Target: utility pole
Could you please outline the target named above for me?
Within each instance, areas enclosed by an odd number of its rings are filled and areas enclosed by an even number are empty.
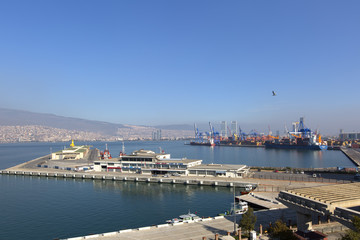
[[[233,207],[233,211],[234,221],[233,219],[234,223],[234,234],[236,235],[237,228],[236,224],[236,220],[235,207],[235,183],[233,189],[234,195],[233,200],[234,198],[233,202],[234,200]]]

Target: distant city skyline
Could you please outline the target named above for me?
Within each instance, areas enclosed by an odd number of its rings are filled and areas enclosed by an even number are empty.
[[[232,121],[237,121],[237,125],[248,131],[255,128],[262,132],[283,132],[285,123],[288,128],[302,116],[308,126],[326,134],[338,134],[341,128],[346,132],[359,131],[360,113],[358,105],[360,67],[360,14],[360,2],[323,0],[315,1],[238,1],[232,0],[224,2],[203,0],[197,1],[110,1],[102,2],[89,0],[71,1],[21,1],[6,1],[1,3],[0,26],[2,33],[0,40],[0,84],[2,91],[0,98],[0,108],[5,108],[115,123],[153,126],[171,124],[220,124],[224,120],[230,128]]]

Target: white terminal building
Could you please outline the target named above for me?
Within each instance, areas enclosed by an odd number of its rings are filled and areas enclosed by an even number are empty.
[[[202,160],[182,158],[183,159],[171,159],[170,154],[164,153],[156,153],[150,150],[142,150],[135,151],[130,155],[125,155],[117,158],[95,161],[94,164],[94,170],[100,172],[113,172],[136,173],[149,175],[156,174],[177,174],[185,176],[212,176],[235,177],[242,177],[249,172],[249,168],[245,165],[232,165],[214,164],[202,165]]]

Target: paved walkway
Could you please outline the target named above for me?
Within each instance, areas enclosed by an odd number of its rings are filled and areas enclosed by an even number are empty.
[[[231,217],[219,217],[216,219],[210,219],[197,222],[179,224],[174,226],[165,224],[146,228],[135,229],[89,236],[85,239],[91,239],[91,238],[105,240],[136,240],[140,239],[155,240],[201,240],[204,236],[208,239],[215,239],[215,234],[219,234],[219,236],[226,236],[228,232],[234,232],[234,218],[230,216]],[[264,228],[268,226],[270,221],[273,223],[277,220],[282,218],[287,222],[290,218],[294,223],[296,220],[296,216],[295,212],[289,209],[278,209],[276,210],[271,210],[254,212],[258,219],[257,220],[257,229],[261,223],[264,227]],[[72,240],[77,240],[84,239],[82,236],[78,238],[69,238]],[[240,219],[240,215],[238,215],[237,223]]]

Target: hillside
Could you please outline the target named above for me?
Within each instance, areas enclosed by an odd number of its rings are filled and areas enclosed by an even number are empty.
[[[106,122],[96,121],[74,118],[59,116],[52,114],[37,113],[25,111],[0,108],[0,126],[23,126],[32,125],[45,126],[49,127],[62,129],[82,131],[93,132],[102,134],[107,135],[115,135],[119,128],[128,128],[121,124],[115,124]]]

